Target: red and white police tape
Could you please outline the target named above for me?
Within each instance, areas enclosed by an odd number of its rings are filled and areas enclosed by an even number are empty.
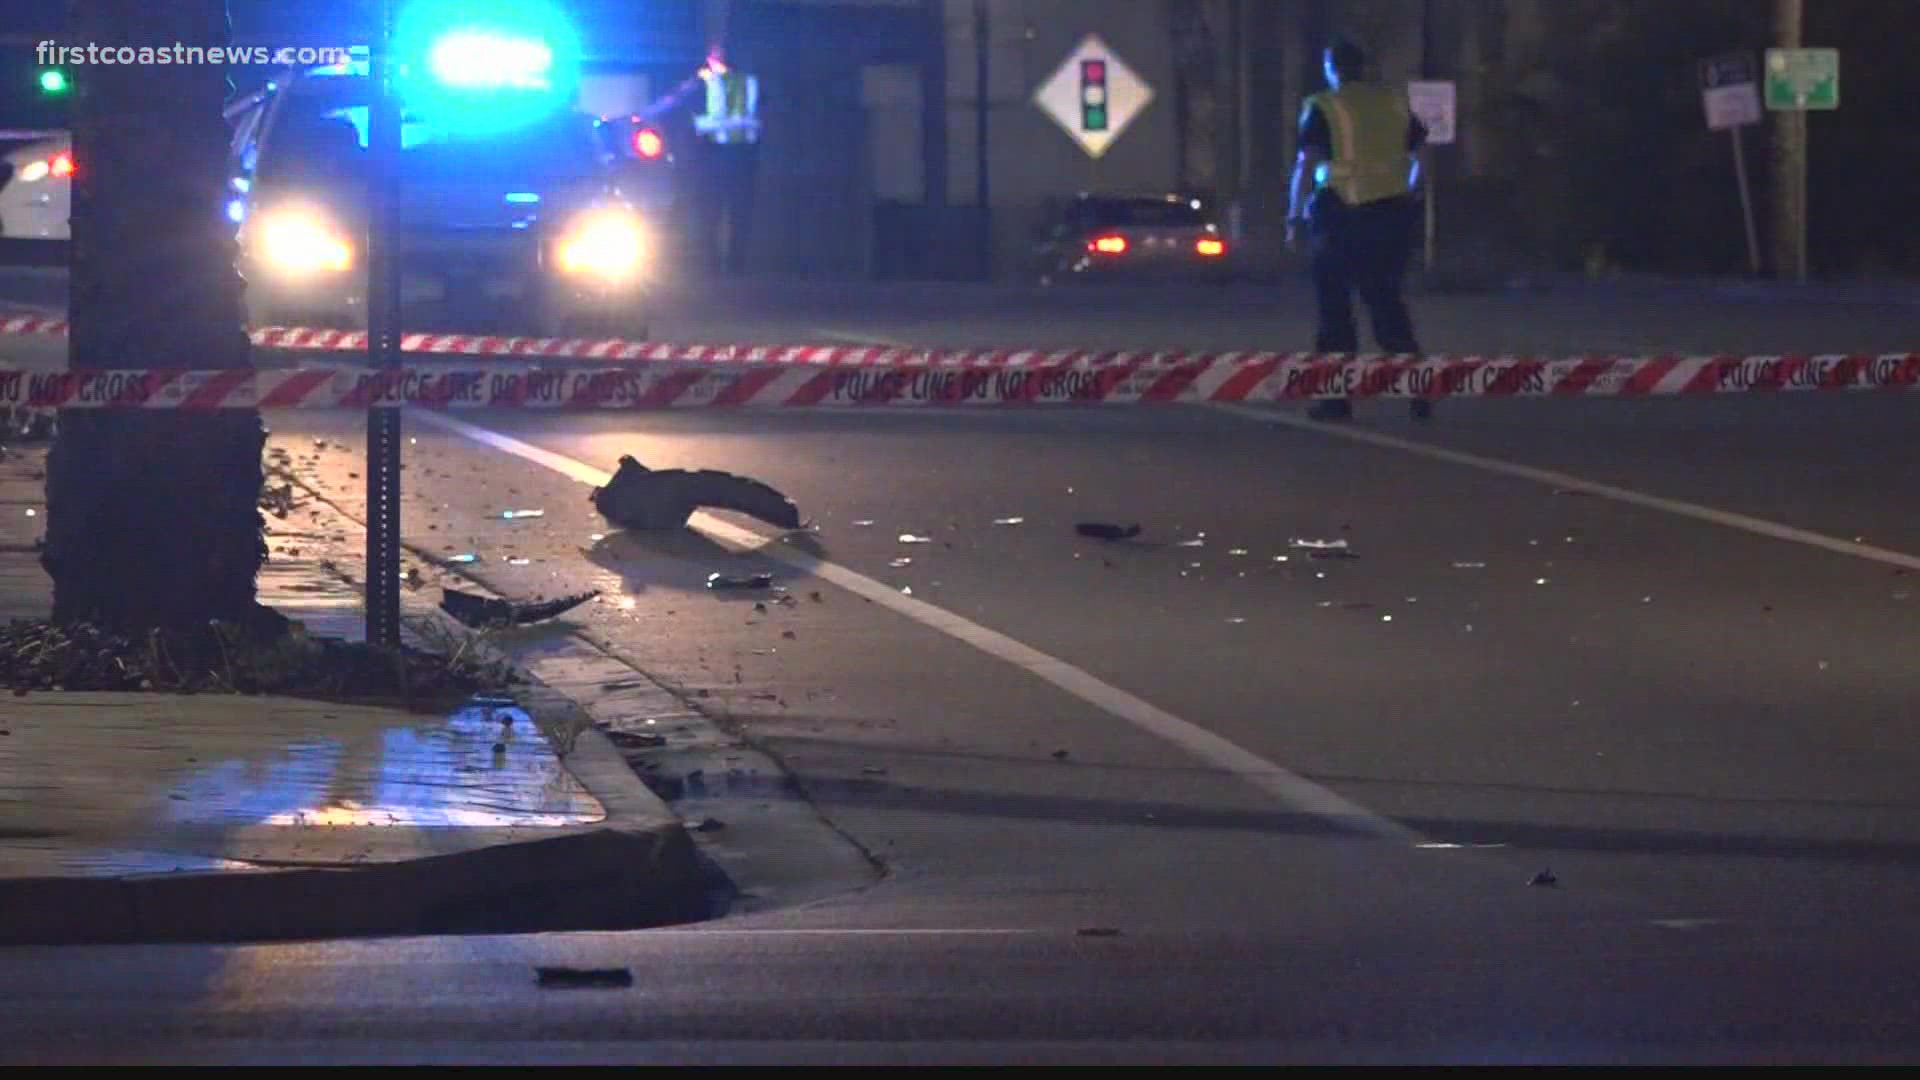
[[[825,346],[722,346],[414,334],[402,342],[417,362],[431,356],[499,356],[523,361],[459,367],[442,364],[380,373],[358,364],[228,371],[149,370],[50,372],[0,366],[0,406],[182,408],[362,408],[411,405],[447,409],[613,409],[1219,403],[1257,403],[1317,398],[1428,397],[1631,397],[1817,390],[1911,389],[1920,384],[1920,354],[1763,356],[1587,356],[1555,359],[1509,356],[1330,356],[1304,353],[1044,350],[966,350]],[[364,333],[270,327],[250,333],[257,346],[329,353],[365,351]],[[0,317],[0,333],[64,334],[65,323],[35,316]]]

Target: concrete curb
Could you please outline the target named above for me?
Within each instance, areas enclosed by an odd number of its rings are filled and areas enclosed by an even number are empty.
[[[678,827],[637,830],[613,828],[358,868],[197,873],[111,878],[17,878],[0,884],[0,945],[109,943],[226,942],[357,935],[605,929],[684,921],[700,915],[683,884],[699,880],[690,838]]]
[[[0,945],[109,943],[216,942],[428,933],[520,932],[630,928],[695,920],[706,912],[708,883],[691,838],[675,815],[637,778],[605,735],[590,728],[581,732],[564,765],[607,810],[606,824],[536,839],[484,846],[469,851],[337,868],[255,869],[105,877],[25,877],[0,879]],[[576,705],[549,687],[533,686],[523,695],[528,711],[549,722]]]

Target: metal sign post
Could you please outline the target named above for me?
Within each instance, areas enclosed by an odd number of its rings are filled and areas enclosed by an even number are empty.
[[[1700,80],[1707,123],[1710,130],[1727,130],[1730,135],[1742,209],[1751,272],[1757,276],[1762,268],[1759,241],[1744,150],[1743,128],[1760,122],[1762,115],[1759,89],[1752,56],[1741,53],[1733,53],[1707,60],[1700,65]]]
[[[397,369],[402,365],[397,215],[402,122],[397,96],[393,50],[393,0],[381,0],[381,30],[372,51],[370,73],[374,91],[368,130],[372,214],[367,239],[368,285],[368,363],[374,370]],[[365,601],[367,641],[376,646],[396,649],[400,644],[400,495],[401,411],[397,408],[372,407],[367,414],[367,580]]]
[[[1432,145],[1450,145],[1456,141],[1457,117],[1457,84],[1452,81],[1418,81],[1407,84],[1409,108],[1427,130],[1427,142]],[[1437,259],[1437,214],[1436,181],[1430,169],[1422,169],[1421,180],[1424,191],[1424,266],[1429,273],[1434,269]]]

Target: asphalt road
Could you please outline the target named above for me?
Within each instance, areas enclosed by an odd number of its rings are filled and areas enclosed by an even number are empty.
[[[405,538],[420,551],[481,554],[475,576],[516,597],[602,587],[577,624],[788,771],[823,827],[799,834],[776,825],[780,785],[743,776],[701,803],[730,826],[708,841],[747,895],[737,914],[693,929],[642,933],[281,946],[0,952],[0,1056],[11,1059],[852,1060],[1911,1060],[1920,1054],[1911,912],[1920,878],[1920,664],[1919,428],[1911,395],[1803,395],[1651,402],[1451,402],[1426,426],[1381,402],[1336,429],[1291,414],[1181,408],[882,414],[479,416],[464,424],[410,419]],[[739,312],[691,308],[663,336],[694,340],[895,340],[932,345],[1287,347],[1305,339],[1302,296],[893,289],[846,294],[799,286],[735,294]],[[1428,348],[1470,351],[1839,351],[1911,347],[1911,306],[1622,289],[1422,300]],[[782,487],[821,528],[797,544],[718,518],[665,540],[614,533],[586,503],[587,483],[627,453],[653,466],[733,469]],[[631,968],[631,990],[539,990],[530,969],[551,962]],[[704,588],[709,572],[771,571],[800,603],[786,608]],[[359,440],[354,417],[284,413],[273,424],[288,445]],[[328,450],[310,472],[353,512],[363,471],[349,450]],[[1137,540],[1109,545],[1074,535],[1081,520],[1141,524]],[[850,851],[884,869],[878,883],[834,887]],[[1311,559],[1295,539],[1346,540],[1354,559]]]

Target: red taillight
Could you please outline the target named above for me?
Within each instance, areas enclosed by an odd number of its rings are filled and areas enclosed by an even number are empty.
[[[1225,241],[1215,238],[1202,238],[1196,242],[1196,252],[1203,257],[1219,257],[1224,256],[1226,249]]]
[[[656,130],[649,128],[642,128],[633,134],[632,143],[635,153],[643,159],[652,160],[660,158],[664,153],[665,145],[663,136]]]
[[[75,165],[70,152],[60,152],[49,161],[49,171],[52,176],[60,178],[70,178],[75,173]]]
[[[1128,248],[1128,242],[1125,237],[1113,235],[1099,237],[1089,242],[1088,250],[1102,254],[1116,255],[1125,253]]]

